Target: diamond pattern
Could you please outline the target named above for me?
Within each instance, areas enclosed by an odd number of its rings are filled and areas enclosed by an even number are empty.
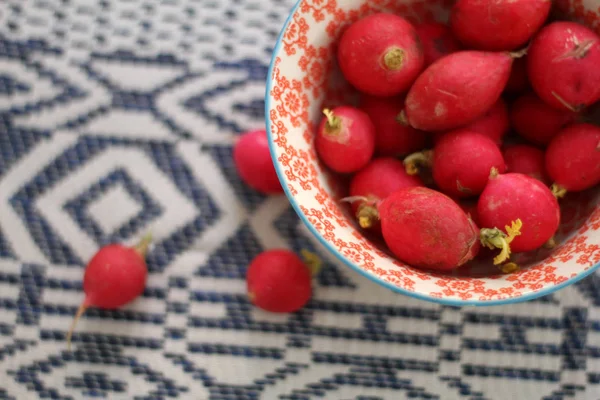
[[[271,47],[292,2],[279,0],[117,1],[48,0],[27,5],[11,0],[0,3],[0,399],[79,398],[236,400],[391,399],[497,400],[507,398],[596,400],[600,387],[600,280],[599,274],[548,297],[524,304],[480,309],[443,307],[395,295],[340,265],[300,223],[284,196],[265,197],[249,189],[237,176],[232,160],[232,144],[239,133],[264,126],[264,84]],[[65,350],[65,333],[82,298],[82,273],[86,260],[103,244],[117,241],[131,244],[149,230],[156,237],[147,259],[149,274],[147,289],[138,300],[117,311],[89,309],[76,329],[73,352]],[[277,247],[316,252],[324,261],[310,304],[293,315],[273,315],[253,308],[247,300],[244,278],[248,263],[262,250]]]

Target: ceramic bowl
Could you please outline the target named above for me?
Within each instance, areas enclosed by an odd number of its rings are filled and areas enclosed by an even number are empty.
[[[450,305],[491,305],[522,301],[549,294],[589,275],[600,265],[600,212],[597,190],[570,195],[561,202],[561,225],[556,237],[558,244],[553,250],[542,249],[532,254],[514,255],[513,259],[521,266],[520,271],[504,275],[489,261],[482,261],[449,274],[426,272],[405,264],[391,256],[378,241],[366,237],[354,221],[347,207],[338,200],[345,195],[347,179],[331,174],[318,160],[313,144],[313,136],[323,108],[356,101],[356,94],[341,77],[335,61],[335,44],[344,28],[354,21],[371,13],[383,11],[401,15],[413,22],[432,20],[445,21],[453,0],[301,0],[295,5],[278,38],[269,71],[266,94],[266,117],[272,157],[282,184],[291,203],[302,220],[325,247],[346,265],[386,288],[409,296]],[[556,9],[598,29],[598,0],[561,0],[555,4]]]

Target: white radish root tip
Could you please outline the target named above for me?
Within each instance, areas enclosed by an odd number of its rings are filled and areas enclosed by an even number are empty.
[[[83,315],[89,306],[87,299],[79,306],[79,307],[73,320],[69,330],[66,337],[68,351],[71,351],[71,348],[72,336],[79,320]]]

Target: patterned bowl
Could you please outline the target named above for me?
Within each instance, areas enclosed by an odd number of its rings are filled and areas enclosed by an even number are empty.
[[[558,245],[552,250],[543,249],[531,254],[512,256],[521,267],[519,271],[504,275],[488,261],[447,274],[424,272],[394,259],[377,240],[368,239],[356,225],[347,207],[337,201],[344,196],[347,181],[327,171],[319,161],[313,146],[313,135],[323,108],[356,101],[356,94],[341,77],[334,56],[335,41],[350,22],[371,13],[385,11],[399,14],[414,22],[446,19],[452,0],[300,0],[293,9],[277,41],[268,76],[266,96],[266,112],[271,152],[280,180],[293,207],[312,233],[343,263],[384,287],[413,297],[450,305],[491,305],[523,301],[548,294],[577,281],[592,273],[600,264],[600,208],[597,203],[599,190],[570,195],[562,203],[562,223],[557,236]],[[561,0],[556,7],[598,29],[598,14],[585,9],[597,4],[597,0]]]

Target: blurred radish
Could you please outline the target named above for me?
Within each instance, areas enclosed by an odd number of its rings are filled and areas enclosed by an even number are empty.
[[[147,269],[145,259],[146,252],[151,241],[151,236],[147,235],[134,247],[129,247],[119,244],[112,244],[102,247],[92,258],[88,263],[85,270],[83,285],[85,297],[76,314],[67,335],[66,340],[69,350],[71,346],[71,339],[77,323],[88,307],[95,307],[105,309],[116,309],[129,303],[142,294],[145,288],[147,275]]]
[[[247,185],[264,194],[274,194],[284,192],[279,180],[270,154],[267,135],[265,130],[256,130],[242,134],[233,147],[233,159],[239,176]]]

